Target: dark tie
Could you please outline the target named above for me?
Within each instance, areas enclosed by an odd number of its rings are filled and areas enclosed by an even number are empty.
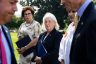
[[[0,29],[0,55],[1,53],[0,57],[2,57],[0,59],[2,64],[7,64],[7,58],[4,45],[2,40],[1,31]]]

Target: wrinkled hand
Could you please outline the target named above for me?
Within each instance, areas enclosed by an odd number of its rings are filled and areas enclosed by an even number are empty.
[[[42,62],[41,57],[36,56],[35,61],[37,64],[42,64]]]
[[[19,48],[17,49],[19,53],[20,54],[24,53],[26,49],[25,47],[21,47],[23,48]]]

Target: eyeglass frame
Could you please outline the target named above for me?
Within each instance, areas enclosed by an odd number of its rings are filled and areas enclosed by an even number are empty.
[[[27,16],[28,14],[28,16],[33,14],[31,13],[25,13],[24,16]]]

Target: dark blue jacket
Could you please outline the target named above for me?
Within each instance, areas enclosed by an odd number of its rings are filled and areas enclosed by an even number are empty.
[[[9,48],[11,53],[11,64],[17,64],[14,53],[12,42],[9,30],[8,29],[6,26],[1,26],[2,28],[2,30],[8,43]]]
[[[70,64],[96,64],[96,13],[95,4],[94,6],[93,2],[91,2],[86,9],[83,14],[83,15],[80,20],[75,33],[73,37],[73,39],[70,55]]]
[[[62,37],[62,34],[55,29],[47,37],[42,43],[47,51],[47,53],[43,57],[41,57],[43,62],[42,62],[42,64],[59,64],[58,57],[59,56],[59,45],[60,45],[60,42]],[[42,37],[45,37],[46,34],[46,32],[43,33],[40,36],[37,44],[37,47],[38,47],[38,43],[40,43],[40,40],[42,39]],[[38,56],[38,52],[37,51],[39,50],[37,48],[36,55]],[[44,38],[43,38],[44,39]]]

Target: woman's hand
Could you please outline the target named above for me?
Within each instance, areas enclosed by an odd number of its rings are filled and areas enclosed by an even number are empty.
[[[21,47],[23,48],[19,48],[17,49],[19,53],[20,54],[24,53],[26,51],[26,47]]]
[[[35,58],[35,62],[38,64],[42,64],[42,62],[41,57],[36,56]]]

